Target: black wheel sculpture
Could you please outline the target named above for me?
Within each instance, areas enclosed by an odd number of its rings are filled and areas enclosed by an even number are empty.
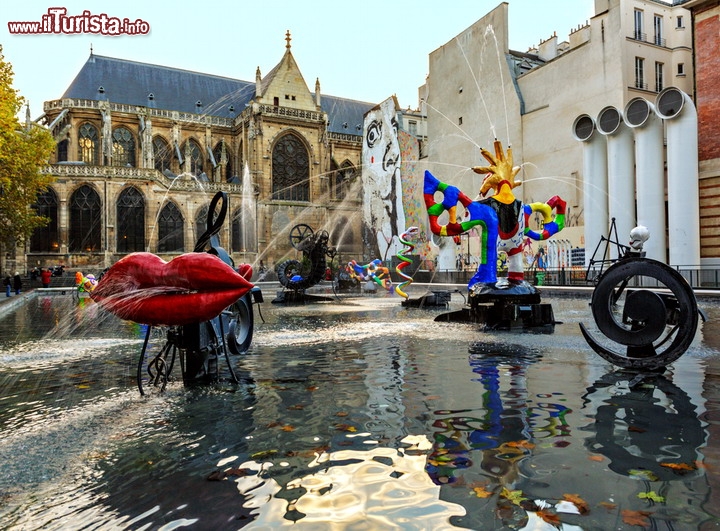
[[[591,300],[592,313],[598,329],[610,341],[625,347],[625,352],[617,352],[608,345],[603,345],[595,340],[584,325],[580,324],[581,331],[591,348],[603,358],[619,367],[650,370],[661,369],[678,359],[691,345],[698,325],[699,313],[696,299],[692,289],[685,279],[675,270],[660,262],[639,256],[626,256],[613,264],[599,278]]]
[[[252,305],[252,300],[246,295],[235,302],[229,309],[231,315],[227,337],[227,344],[230,352],[237,355],[245,353],[249,348],[253,338],[254,322],[254,317]]]
[[[290,243],[295,249],[301,249],[301,242],[310,237],[313,236],[314,232],[312,228],[305,224],[299,224],[294,226],[291,230],[289,235]]]

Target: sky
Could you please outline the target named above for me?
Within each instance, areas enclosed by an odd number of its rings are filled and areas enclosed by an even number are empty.
[[[334,0],[275,0],[271,3],[249,2],[245,0],[205,0],[201,2],[154,2],[146,0],[125,0],[121,2],[61,0],[53,2],[4,0],[0,16],[0,40],[5,61],[11,63],[14,71],[14,86],[30,105],[31,117],[35,119],[42,115],[42,102],[60,98],[89,57],[91,46],[94,54],[178,68],[253,82],[257,67],[264,76],[279,62],[285,51],[286,31],[290,30],[292,51],[310,91],[314,91],[315,81],[319,77],[322,94],[375,103],[396,94],[401,108],[418,107],[418,89],[427,77],[429,54],[452,39],[500,4],[501,0],[448,0],[444,2],[408,0],[365,0],[351,3]],[[557,33],[559,40],[566,40],[570,32],[588,21],[594,15],[594,0],[509,0],[509,43],[512,50],[524,51]],[[146,34],[113,36],[83,32],[71,35],[51,32],[44,34],[12,34],[7,23],[52,21],[64,7],[66,15],[81,15],[85,12],[110,30],[110,18],[141,22],[135,26]]]

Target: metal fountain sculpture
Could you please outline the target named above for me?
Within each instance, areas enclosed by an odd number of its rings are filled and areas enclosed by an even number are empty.
[[[424,192],[432,233],[442,236],[457,236],[476,226],[482,226],[483,242],[479,268],[468,284],[468,305],[461,310],[438,316],[435,320],[483,323],[486,329],[530,329],[551,330],[556,323],[551,305],[541,303],[538,290],[524,280],[522,260],[523,237],[544,241],[564,228],[565,202],[556,195],[544,203],[522,204],[511,191],[521,184],[513,179],[520,169],[512,166],[512,152],[509,147],[506,155],[496,140],[494,156],[485,150],[480,151],[491,165],[472,168],[475,172],[486,175],[480,190],[480,199],[473,201],[456,188],[439,181],[426,170]],[[608,238],[601,237],[585,276],[596,284],[590,304],[597,329],[605,338],[597,341],[585,325],[580,325],[583,336],[592,349],[603,358],[619,367],[640,370],[661,370],[681,356],[692,344],[702,314],[690,285],[678,271],[661,262],[646,257],[642,249],[649,236],[648,228],[640,226],[631,231],[629,245],[619,244],[613,220]],[[508,276],[501,279],[496,277],[496,259],[499,249],[508,255]],[[541,213],[544,221],[541,233],[531,230],[527,223],[534,212]],[[614,258],[608,258],[611,244],[615,246]],[[464,215],[458,216],[458,206],[464,207]],[[495,194],[482,200],[491,188]],[[440,216],[446,216],[446,224],[439,223]]]
[[[210,202],[206,231],[199,238],[192,253],[183,254],[168,262],[151,253],[145,252],[132,253],[115,263],[105,274],[91,293],[91,297],[103,307],[120,318],[148,325],[137,368],[137,382],[140,393],[144,395],[143,380],[143,368],[147,370],[148,381],[163,391],[171,377],[175,360],[179,353],[183,382],[187,384],[211,382],[219,379],[218,357],[224,356],[233,382],[239,382],[231,366],[228,353],[241,354],[249,348],[253,336],[254,320],[252,304],[262,302],[262,292],[250,282],[253,267],[244,263],[236,269],[232,259],[220,245],[218,234],[227,215],[227,195],[219,191]],[[146,359],[152,327],[167,327],[165,344],[153,357]]]
[[[329,235],[327,231],[323,230],[316,232],[307,224],[298,224],[291,229],[289,237],[291,246],[303,253],[302,260],[290,259],[284,261],[277,265],[276,272],[280,283],[285,290],[279,293],[272,303],[295,302],[304,302],[310,300],[331,300],[325,297],[305,293],[307,289],[316,285],[325,277],[327,266],[327,258],[333,259],[336,255],[336,248],[329,246]]]
[[[595,352],[614,365],[628,369],[660,370],[681,357],[689,347],[694,339],[700,318],[706,319],[699,309],[693,289],[678,271],[661,262],[644,257],[643,244],[651,237],[648,229],[641,225],[631,231],[629,245],[619,244],[614,218],[607,237],[602,237],[589,263],[586,278],[596,284],[590,304],[595,324],[604,337],[603,341],[596,340],[585,325],[581,323],[580,328],[585,339]],[[616,258],[609,258],[609,249],[614,245]],[[592,271],[599,271],[593,277]]]
[[[511,191],[522,183],[514,180],[520,168],[514,167],[511,147],[505,153],[500,142],[496,140],[494,144],[495,155],[482,148],[481,153],[490,165],[472,167],[473,172],[485,175],[478,199],[472,200],[457,188],[441,182],[426,170],[424,181],[424,196],[429,218],[430,229],[435,235],[457,237],[477,226],[482,226],[482,243],[478,270],[468,283],[468,305],[463,309],[438,316],[435,321],[471,322],[484,324],[486,329],[505,329],[528,328],[552,330],[556,323],[551,305],[541,302],[539,290],[524,280],[523,258],[524,239],[546,240],[564,228],[566,203],[558,196],[554,196],[544,203],[523,204]],[[508,273],[506,277],[497,278],[497,256],[499,249],[508,255]],[[544,223],[542,232],[532,231],[527,223],[534,213],[542,214]],[[485,197],[493,189],[493,195]]]

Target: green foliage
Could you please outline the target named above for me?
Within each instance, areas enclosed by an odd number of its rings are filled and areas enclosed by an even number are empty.
[[[47,189],[52,177],[40,174],[39,170],[47,161],[55,149],[55,143],[50,131],[37,125],[22,125],[17,118],[23,104],[24,100],[12,86],[13,78],[12,64],[6,62],[0,45],[0,243],[10,246],[23,242],[30,238],[34,230],[47,224],[48,220],[36,214],[30,206],[36,201],[38,193]]]

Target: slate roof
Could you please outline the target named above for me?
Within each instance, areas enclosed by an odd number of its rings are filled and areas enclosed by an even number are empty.
[[[115,103],[135,105],[231,118],[240,113],[255,96],[255,83],[175,68],[101,56],[92,54],[61,97],[94,100],[106,99]],[[361,135],[364,114],[376,104],[330,96],[321,95],[321,107],[329,116],[331,132]]]

